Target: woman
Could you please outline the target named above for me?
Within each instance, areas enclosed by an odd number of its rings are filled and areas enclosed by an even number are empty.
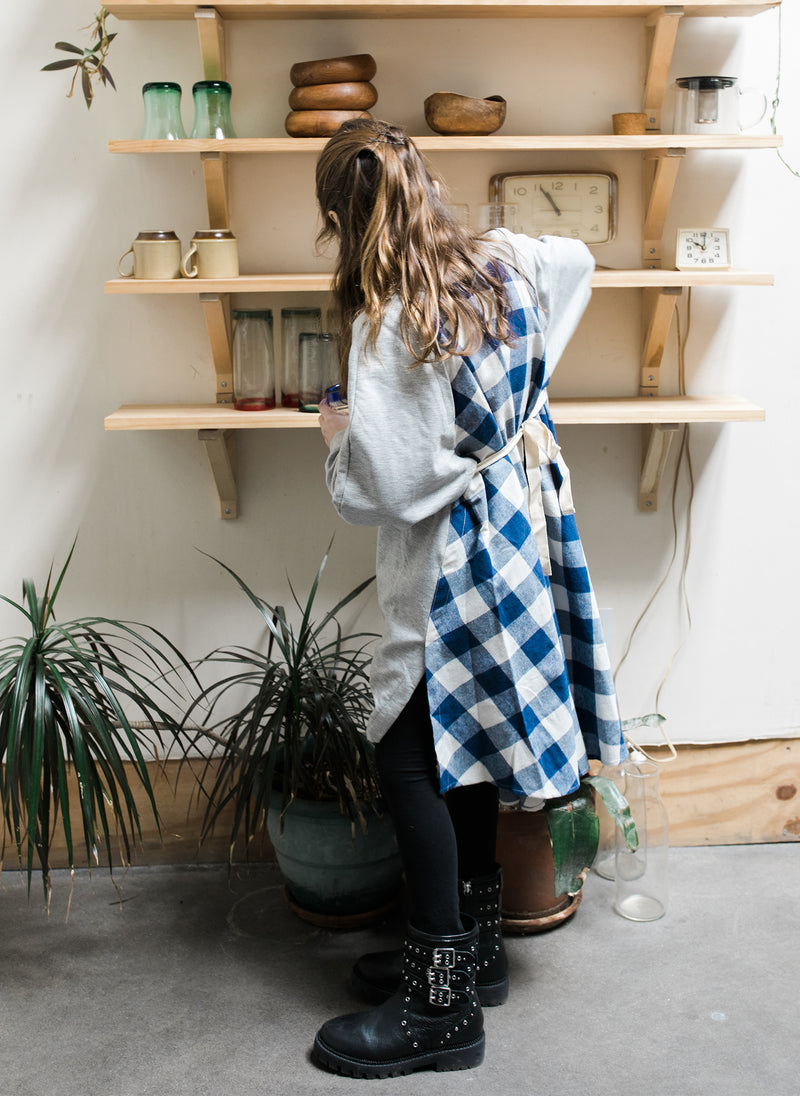
[[[335,239],[339,250],[333,290],[342,315],[341,362],[350,413],[323,405],[319,422],[330,452],[325,471],[334,506],[347,522],[378,526],[377,583],[385,630],[372,667],[375,708],[368,730],[403,861],[409,898],[409,925],[403,951],[361,957],[353,981],[378,1007],[327,1022],[316,1036],[315,1055],[325,1066],[350,1076],[381,1077],[423,1068],[458,1069],[479,1065],[485,1049],[481,1005],[501,1004],[508,992],[507,966],[499,928],[500,878],[494,852],[499,798],[519,802],[563,796],[575,790],[591,756],[616,764],[624,754],[608,658],[572,510],[568,475],[554,437],[545,395],[549,377],[588,303],[593,260],[582,242],[557,238],[530,239],[501,229],[477,239],[453,219],[413,144],[400,129],[381,121],[349,121],[328,141],[317,164],[317,196],[324,223],[319,240]]]

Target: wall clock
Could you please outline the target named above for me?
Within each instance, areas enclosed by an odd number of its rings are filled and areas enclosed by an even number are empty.
[[[608,243],[615,236],[617,215],[617,177],[610,173],[582,172],[538,172],[534,173],[510,173],[495,175],[490,180],[490,201],[512,203],[518,206],[517,229],[532,236],[555,235],[576,238],[588,244]]]
[[[730,269],[730,249],[729,230],[725,228],[680,228],[677,233],[677,240],[675,265],[677,270],[710,269]]]

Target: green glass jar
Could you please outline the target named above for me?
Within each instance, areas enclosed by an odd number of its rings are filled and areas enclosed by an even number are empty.
[[[275,389],[273,339],[273,319],[271,310],[233,310],[232,317],[234,325],[233,346],[233,366],[234,408],[240,411],[259,411],[275,408]]]
[[[217,139],[232,138],[236,136],[232,123],[230,113],[231,85],[224,81],[200,81],[193,84],[194,122],[191,134],[191,138],[213,138]]]
[[[147,82],[142,88],[144,111],[143,139],[163,139],[174,140],[187,138],[182,122],[180,108],[181,98],[181,88],[179,84],[171,82]]]

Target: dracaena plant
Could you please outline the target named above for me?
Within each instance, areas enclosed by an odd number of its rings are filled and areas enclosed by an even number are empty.
[[[99,862],[98,846],[105,849],[110,870],[115,849],[127,862],[135,837],[141,838],[140,818],[133,789],[140,784],[157,823],[157,808],[145,758],[180,738],[180,719],[169,710],[179,711],[181,675],[194,672],[175,646],[156,629],[133,622],[87,617],[61,623],[55,617],[55,604],[75,546],[54,582],[52,567],[41,597],[32,579],[24,579],[22,602],[1,596],[28,621],[29,633],[0,644],[0,805],[2,809],[2,861],[10,842],[27,874],[29,892],[36,859],[41,869],[46,903],[50,900],[51,849],[57,827],[61,824],[69,868],[74,869],[76,846],[84,848],[89,864]]]
[[[65,41],[56,41],[54,49],[73,55],[68,58],[60,59],[43,66],[42,71],[74,70],[67,97],[71,97],[74,91],[76,82],[80,74],[81,89],[87,109],[91,107],[94,95],[93,82],[97,82],[103,86],[109,85],[116,90],[114,82],[106,64],[109,49],[116,36],[116,32],[108,33],[106,23],[110,13],[102,6],[94,17],[94,22],[86,28],[90,33],[91,46],[81,47]]]
[[[364,734],[373,703],[368,681],[373,633],[344,634],[336,615],[363,592],[374,578],[361,582],[316,622],[312,616],[320,579],[328,557],[326,552],[305,601],[301,602],[288,582],[300,624],[293,624],[283,605],[271,605],[255,594],[231,568],[215,559],[232,577],[267,627],[265,649],[234,646],[217,648],[201,660],[200,666],[223,669],[221,677],[202,691],[186,713],[187,725],[204,724],[196,733],[195,743],[220,747],[204,764],[199,784],[208,798],[202,836],[208,835],[223,810],[231,810],[230,850],[240,834],[250,840],[261,830],[273,789],[279,793],[283,813],[294,798],[335,799],[354,823],[364,821],[361,803],[377,801],[379,794],[371,747]]]

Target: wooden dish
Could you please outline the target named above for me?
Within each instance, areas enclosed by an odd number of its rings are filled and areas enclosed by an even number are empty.
[[[481,136],[491,134],[502,126],[506,116],[506,100],[500,96],[496,95],[481,99],[448,92],[437,92],[428,97],[424,104],[425,119],[429,127],[436,132],[445,135],[458,135]]]
[[[377,66],[373,57],[367,53],[333,58],[294,63],[290,71],[291,83],[296,87],[342,82],[369,82],[376,74]]]
[[[298,87],[294,88],[289,98],[289,106],[294,111],[319,110],[367,110],[377,102],[378,94],[376,88],[370,82],[339,82]]]
[[[291,137],[309,137],[328,136],[332,134],[346,121],[357,118],[371,118],[371,114],[365,111],[349,110],[306,110],[290,112],[285,121],[285,128]]]

